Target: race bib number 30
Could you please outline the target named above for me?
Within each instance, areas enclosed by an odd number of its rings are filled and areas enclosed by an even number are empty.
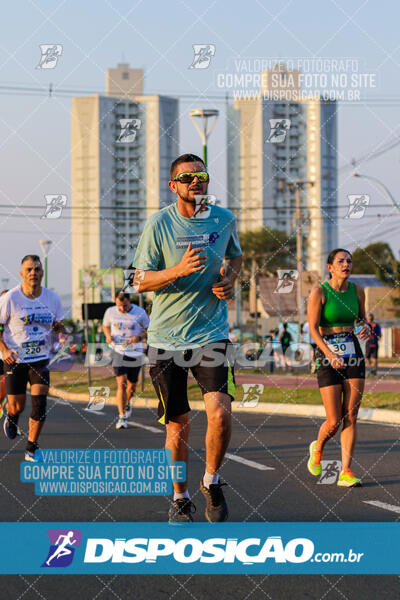
[[[20,359],[28,361],[32,358],[37,358],[45,354],[45,340],[35,340],[37,341],[24,342],[22,343],[20,355]]]
[[[350,335],[346,334],[337,334],[337,335],[326,340],[327,345],[332,352],[343,357],[349,357],[356,356],[355,347],[354,341]]]

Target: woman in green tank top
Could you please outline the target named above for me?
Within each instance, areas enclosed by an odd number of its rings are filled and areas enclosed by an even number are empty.
[[[338,486],[349,487],[362,484],[360,479],[355,476],[350,467],[356,440],[356,420],[364,389],[365,377],[365,361],[357,336],[366,341],[370,335],[370,330],[365,318],[365,297],[363,288],[349,281],[352,268],[352,254],[345,249],[335,249],[329,255],[327,263],[330,279],[314,287],[310,294],[308,305],[309,331],[317,346],[316,361],[318,382],[326,413],[326,419],[319,430],[318,439],[310,443],[308,469],[315,477],[322,473],[321,461],[324,445],[342,427],[340,439],[342,467],[338,480]],[[358,320],[363,321],[357,329],[354,323]]]

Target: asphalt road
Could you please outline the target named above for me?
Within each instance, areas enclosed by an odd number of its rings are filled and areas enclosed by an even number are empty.
[[[400,507],[399,427],[361,423],[353,470],[363,479],[364,487],[348,490],[339,488],[334,484],[318,484],[306,469],[307,449],[310,441],[314,439],[321,420],[316,418],[281,417],[236,412],[233,421],[233,434],[229,452],[234,458],[226,459],[221,470],[222,478],[229,484],[225,491],[232,521],[397,521],[400,515],[392,507]],[[69,599],[76,594],[85,599],[131,598],[218,599],[314,599],[341,600],[398,599],[400,595],[400,578],[392,576],[182,576],[24,576],[1,576],[1,598]],[[1,486],[0,507],[3,521],[166,521],[169,501],[166,497],[40,497],[34,495],[33,484],[19,482],[19,466],[23,456],[24,440],[19,438],[14,443],[0,435]],[[41,440],[43,448],[162,448],[164,439],[163,430],[156,420],[153,409],[136,409],[131,419],[136,425],[118,432],[114,427],[115,408],[105,406],[105,415],[94,415],[83,410],[84,404],[64,404],[59,401],[49,400],[50,414]],[[192,411],[192,422],[189,479],[192,498],[197,507],[196,521],[204,521],[204,500],[198,488],[204,465],[204,450],[205,413]],[[330,441],[324,456],[324,460],[333,461],[340,459],[338,439]],[[25,431],[27,417],[23,417],[20,424]],[[154,428],[160,432],[144,429],[142,425]],[[260,465],[267,466],[269,470],[260,470]]]

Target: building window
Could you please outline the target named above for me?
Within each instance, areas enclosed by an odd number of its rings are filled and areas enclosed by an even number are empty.
[[[122,79],[126,80],[129,79],[129,72],[123,72],[122,75]]]

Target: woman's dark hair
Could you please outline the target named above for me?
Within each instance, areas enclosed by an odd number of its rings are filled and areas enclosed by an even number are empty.
[[[329,253],[327,260],[327,264],[328,264],[332,265],[337,254],[337,253],[342,252],[344,252],[350,255],[351,259],[352,257],[352,256],[351,252],[346,249],[342,248],[336,248]],[[330,279],[332,277],[330,273],[329,276]]]

